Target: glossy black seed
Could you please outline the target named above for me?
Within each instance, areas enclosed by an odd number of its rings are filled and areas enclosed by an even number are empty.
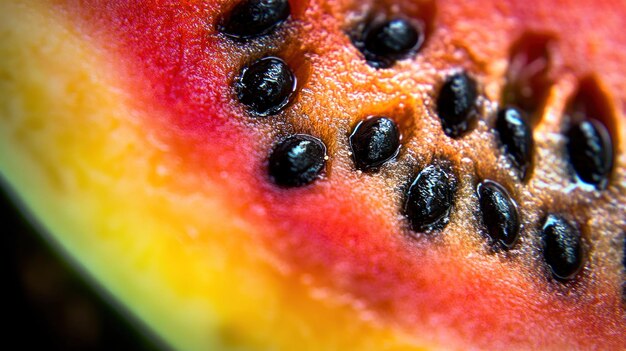
[[[352,40],[354,44],[363,54],[368,64],[377,68],[386,68],[390,67],[397,61],[405,58],[415,53],[421,48],[425,37],[422,23],[418,21],[411,21],[401,18],[395,18],[382,22],[375,21],[366,24],[362,24],[357,30],[352,33]]]
[[[408,218],[414,230],[421,231],[441,228],[447,223],[450,212],[453,205],[456,188],[456,181],[453,175],[446,169],[438,165],[429,165],[420,172],[411,185],[407,193],[404,206],[404,213]]]
[[[276,145],[269,158],[269,173],[274,182],[279,185],[287,187],[296,187],[306,185],[318,178],[324,168],[326,160],[326,147],[321,140],[310,135],[296,134],[285,139]]]
[[[601,188],[605,186],[613,165],[613,149],[610,134],[604,125],[598,121],[594,120],[585,120],[572,125],[567,134],[567,148],[571,165],[575,173],[583,182],[591,184]]]
[[[280,59],[275,57],[266,57],[253,62],[250,66],[243,69],[239,78],[235,84],[235,88],[238,100],[249,108],[252,113],[259,116],[267,116],[277,113],[287,105],[295,89],[296,83],[296,79],[293,73],[286,63]]]
[[[408,21],[404,19],[393,19],[382,23],[370,29],[367,34],[365,40],[365,46],[368,51],[379,56],[386,57],[399,58],[415,50],[422,40],[422,33],[413,25]]]
[[[490,180],[486,180],[478,185],[477,190],[482,218],[483,222],[487,229],[487,233],[492,241],[492,242],[497,243],[506,249],[512,248],[519,236],[520,225],[517,207],[515,203],[506,190],[499,184]]]
[[[580,270],[583,263],[583,249],[581,241],[581,236],[578,228],[561,216],[551,214],[547,216],[542,229],[542,236],[543,252],[544,258],[550,269],[554,277],[560,280],[572,280]]]
[[[437,100],[437,112],[441,120],[442,126],[446,134],[451,137],[459,137],[469,129],[475,117],[474,111],[478,94],[475,81],[464,72],[461,72],[448,77],[441,88]]]
[[[230,13],[218,27],[218,31],[235,38],[250,38],[260,36],[269,32],[289,17],[290,11],[289,1],[285,0],[244,0],[236,5]]]
[[[529,124],[522,112],[516,108],[512,107],[506,107],[498,112],[496,123],[496,128],[499,139],[504,148],[506,153],[509,157],[514,165],[520,170],[522,180],[526,177],[532,159],[533,143],[533,135]]]
[[[360,122],[355,128],[350,136],[350,144],[356,167],[361,170],[367,170],[376,168],[397,155],[400,147],[400,134],[396,123],[392,120],[386,117],[380,117],[372,117]]]

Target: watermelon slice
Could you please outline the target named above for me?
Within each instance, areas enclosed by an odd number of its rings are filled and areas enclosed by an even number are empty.
[[[74,266],[148,329],[175,349],[282,350],[465,350],[469,349],[536,350],[626,350],[626,306],[624,301],[626,210],[625,91],[626,34],[622,31],[626,4],[609,1],[464,1],[242,0],[138,1],[0,1],[0,175],[16,201]]]

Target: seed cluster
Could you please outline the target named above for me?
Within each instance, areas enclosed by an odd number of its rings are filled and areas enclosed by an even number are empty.
[[[436,159],[416,172],[403,196],[402,211],[413,231],[427,233],[441,231],[449,222],[454,208],[458,179],[451,163],[445,160]],[[275,115],[287,108],[296,89],[297,80],[293,70],[280,57],[266,56],[242,68],[233,88],[237,99],[247,110],[252,117],[265,117]],[[537,87],[539,78],[522,75],[527,81],[515,82],[512,97],[506,98],[496,116],[493,131],[502,152],[519,173],[519,180],[525,182],[530,177],[535,147],[529,115],[533,113],[528,106],[536,107],[538,99],[532,96],[520,96],[521,86],[532,85],[536,92],[545,91]],[[425,41],[424,26],[421,21],[398,17],[382,20],[367,20],[351,39],[369,65],[382,69],[390,68],[399,60],[408,59],[419,52]],[[566,152],[572,171],[581,182],[590,184],[602,190],[608,185],[613,165],[613,148],[610,134],[605,125],[597,120],[585,116],[572,119],[564,136],[567,141]],[[308,186],[323,176],[328,157],[326,146],[320,138],[306,134],[295,134],[276,142],[268,157],[268,177],[278,186],[287,188]],[[547,212],[541,227],[534,230],[539,234],[545,266],[556,281],[563,282],[574,279],[584,265],[586,252],[583,235],[577,224],[562,214]],[[521,224],[525,215],[505,186],[493,180],[483,179],[476,186],[475,191],[485,238],[491,247],[497,250],[510,250],[515,248],[522,233]],[[397,159],[402,145],[402,131],[392,116],[373,115],[360,121],[353,128],[348,138],[355,170],[376,174],[386,164]],[[444,133],[448,138],[459,139],[472,132],[480,114],[477,106],[480,94],[478,82],[466,71],[458,71],[443,80],[436,93],[435,110]],[[235,6],[218,26],[218,30],[232,40],[247,40],[272,33],[290,17],[289,3],[285,0],[245,0]],[[515,67],[516,72],[523,71],[523,67]]]

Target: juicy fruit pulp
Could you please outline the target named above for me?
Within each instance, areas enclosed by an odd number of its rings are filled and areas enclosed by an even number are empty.
[[[451,1],[352,2],[351,1],[289,2],[289,16],[251,17],[252,34],[234,34],[224,23],[237,25],[233,3],[200,1],[151,3],[116,1],[1,2],[2,108],[0,171],[54,238],[118,299],[172,345],[181,348],[375,349],[466,348],[499,349],[624,349],[626,345],[622,290],[625,184],[623,109],[625,36],[620,30],[624,16],[607,2],[541,2],[531,8],[521,2],[481,1],[480,6]],[[510,250],[493,250],[486,242],[488,226],[476,191],[487,179],[502,185],[518,209],[519,237]],[[362,173],[349,141],[354,127],[371,116],[384,116],[395,122],[400,136],[399,153]],[[613,164],[600,172],[602,187],[588,182],[568,155],[568,128],[589,119],[604,126],[608,135],[596,140],[591,133],[581,147],[586,152],[598,145],[613,156]],[[510,155],[516,152],[497,130],[497,110],[506,103],[528,115],[533,141],[529,158],[532,171],[522,180]],[[373,63],[352,32],[368,35],[370,29],[400,18],[405,29],[371,37],[370,50],[391,55],[382,65]],[[372,42],[402,39],[380,51]],[[315,149],[300,146],[301,137],[316,145]],[[419,33],[417,45],[411,38],[409,25]],[[254,65],[272,57],[270,68]],[[588,31],[578,30],[582,22],[591,24]]]

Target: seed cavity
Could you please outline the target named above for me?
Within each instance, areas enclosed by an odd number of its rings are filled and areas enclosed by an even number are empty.
[[[445,134],[453,138],[456,138],[461,136],[470,129],[476,117],[475,108],[478,95],[475,81],[464,72],[460,72],[448,77],[441,88],[437,100],[437,112],[440,118]]]
[[[553,276],[558,280],[565,281],[574,279],[576,275],[580,270],[583,264],[583,249],[581,241],[581,235],[578,228],[560,215],[550,214],[545,219],[542,229],[542,234],[543,256],[551,271]]]
[[[599,121],[593,120],[585,120],[571,126],[567,134],[567,148],[571,165],[578,178],[583,182],[597,186],[599,188],[605,188],[613,163],[613,158],[611,141],[609,133],[605,127]]]
[[[397,156],[400,146],[400,133],[396,124],[392,119],[381,116],[375,116],[366,119],[358,123],[351,134],[349,139],[356,168],[364,171],[375,170],[386,162]]]
[[[477,192],[483,223],[485,226],[491,243],[507,250],[512,248],[518,239],[520,228],[520,223],[517,205],[503,186],[491,180],[485,180],[477,186]]]
[[[368,64],[373,67],[378,68],[389,68],[397,61],[408,57],[418,52],[424,42],[424,23],[418,20],[410,20],[403,18],[393,18],[391,19],[382,21],[373,21],[365,25],[361,32],[357,32],[352,38],[354,44],[363,54]]]
[[[449,217],[453,204],[456,191],[456,179],[446,166],[435,164],[431,164],[423,169],[416,177],[410,186],[406,195],[404,206],[404,212],[415,231],[430,231],[436,229],[442,229],[449,221]]]
[[[532,131],[524,113],[514,107],[505,107],[498,112],[496,123],[496,129],[499,140],[504,149],[504,151],[513,164],[520,172],[520,179],[527,179],[529,169],[531,162],[534,142]]]
[[[516,106],[525,113],[532,125],[539,119],[541,110],[548,96],[549,90],[553,84],[552,71],[555,41],[554,37],[547,33],[526,32],[513,45],[510,50],[509,63],[506,75],[506,84],[503,94],[503,104]]]
[[[292,71],[282,59],[275,57],[265,57],[254,62],[249,66],[244,68],[235,84],[235,89],[238,100],[249,108],[250,112],[258,116],[267,116],[275,114],[282,110],[289,102],[296,88],[296,78]]]
[[[227,17],[218,26],[219,31],[231,37],[238,39],[245,39],[252,38],[264,35],[275,29],[280,24],[286,20],[290,14],[290,6],[288,0],[244,0],[234,6]]]
[[[300,187],[311,183],[319,177],[325,166],[326,160],[326,145],[319,139],[310,135],[302,134],[297,134],[289,137],[278,143],[273,150],[269,158],[269,172],[270,176],[276,184],[286,187]]]

